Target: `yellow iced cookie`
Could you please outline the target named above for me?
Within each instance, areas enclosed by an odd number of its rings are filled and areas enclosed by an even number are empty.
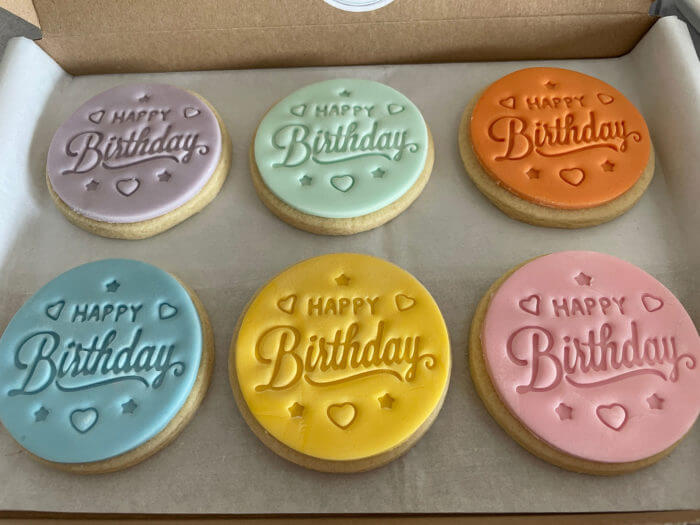
[[[330,254],[304,261],[286,270],[266,284],[252,300],[239,321],[239,329],[231,344],[229,371],[233,391],[244,418],[259,438],[275,452],[294,462],[313,469],[336,472],[351,472],[371,469],[387,463],[409,449],[427,430],[439,411],[447,389],[451,363],[448,333],[439,309],[428,291],[409,273],[386,261],[365,255],[353,254]]]

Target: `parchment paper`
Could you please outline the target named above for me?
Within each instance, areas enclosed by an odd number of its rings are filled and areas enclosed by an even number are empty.
[[[489,204],[465,174],[457,149],[457,127],[464,105],[484,86],[513,70],[545,62],[393,66],[68,77],[30,40],[11,41],[0,70],[0,327],[4,327],[23,302],[47,281],[75,265],[106,257],[128,257],[147,261],[174,273],[195,289],[208,309],[215,331],[218,359],[210,393],[194,419],[177,440],[154,457],[121,473],[84,477],[57,472],[34,461],[0,428],[0,509],[60,511],[163,513],[569,512],[679,509],[700,507],[700,425],[696,426],[672,455],[654,466],[623,477],[601,478],[565,472],[534,457],[509,438],[490,417],[474,391],[466,366],[467,334],[474,307],[489,285],[512,265],[546,252],[570,249],[591,249],[610,253],[642,267],[667,285],[686,306],[697,324],[700,312],[698,239],[700,183],[698,140],[700,136],[700,68],[685,26],[674,18],[660,20],[631,54],[618,59],[550,62],[602,78],[626,94],[646,116],[657,151],[656,175],[647,193],[631,211],[606,225],[574,231],[539,228],[513,221]],[[273,454],[252,434],[238,412],[227,380],[227,353],[236,319],[255,290],[283,268],[310,256],[339,251],[363,252],[386,258],[413,273],[435,296],[450,329],[454,367],[445,406],[429,432],[409,453],[380,470],[354,475],[319,474],[296,466]],[[257,122],[271,104],[304,84],[333,77],[362,77],[387,83],[410,97],[422,111],[436,139],[436,163],[430,182],[415,204],[392,222],[373,231],[344,238],[322,237],[296,230],[274,217],[257,198],[250,180],[247,153]],[[156,238],[133,242],[103,239],[71,226],[54,207],[43,182],[46,153],[53,132],[83,101],[109,87],[134,80],[166,82],[202,93],[220,112],[233,138],[234,164],[221,194],[200,214]]]

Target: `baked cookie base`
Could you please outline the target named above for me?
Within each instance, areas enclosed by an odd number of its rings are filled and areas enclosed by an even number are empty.
[[[230,346],[229,353],[229,378],[233,394],[241,415],[252,431],[268,448],[281,457],[298,465],[315,471],[334,473],[353,473],[369,471],[385,465],[407,452],[426,433],[441,410],[449,385],[448,380],[435,408],[422,424],[405,440],[386,452],[364,458],[352,460],[337,461],[324,459],[304,454],[286,445],[267,432],[251,412],[240,388],[236,366],[236,344],[240,327],[251,303],[252,298],[238,319]],[[259,290],[253,295],[254,299],[259,293]]]
[[[207,182],[197,195],[181,206],[160,216],[143,221],[127,223],[112,223],[89,218],[74,210],[65,203],[55,191],[52,186],[47,173],[46,180],[49,192],[59,210],[71,223],[91,233],[105,237],[118,239],[135,240],[151,237],[169,229],[175,226],[205,208],[218,194],[225,181],[231,166],[232,148],[230,136],[219,114],[211,104],[197,93],[190,92],[201,100],[212,110],[216,117],[221,131],[222,145],[221,157],[217,166]]]
[[[668,448],[650,457],[638,461],[617,463],[598,462],[574,456],[550,445],[531,432],[519,419],[513,415],[502,401],[492,383],[483,353],[481,341],[482,325],[492,297],[509,276],[530,261],[527,261],[513,268],[493,283],[478,304],[472,320],[469,337],[468,359],[471,377],[477,392],[491,415],[509,436],[532,454],[552,464],[564,469],[580,473],[609,476],[627,473],[652,465],[669,454],[680,442],[682,438]]]
[[[422,192],[430,177],[434,162],[434,146],[431,132],[426,123],[428,134],[428,149],[425,166],[414,184],[398,199],[392,203],[374,212],[361,216],[349,218],[328,218],[307,214],[296,209],[279,199],[267,186],[263,180],[256,163],[254,150],[255,134],[249,150],[249,158],[251,174],[255,189],[259,197],[269,210],[280,219],[297,228],[317,234],[332,235],[349,235],[373,229],[382,225],[393,219],[410,206]]]
[[[480,97],[481,92],[469,102],[464,111],[459,126],[459,150],[467,173],[480,191],[500,210],[512,218],[532,225],[572,229],[593,226],[609,221],[628,211],[641,197],[647,188],[653,177],[655,165],[655,152],[652,144],[650,150],[650,156],[644,171],[636,183],[622,195],[611,201],[596,207],[574,210],[562,209],[540,205],[521,198],[504,187],[493,177],[486,172],[473,150],[470,132],[470,122],[473,109]]]
[[[182,431],[191,420],[207,393],[213,372],[215,355],[213,333],[207,313],[199,297],[187,286],[173,275],[185,289],[193,302],[199,318],[202,332],[202,353],[198,372],[190,394],[178,412],[160,432],[142,445],[114,457],[99,461],[84,463],[64,463],[48,461],[25,450],[27,454],[40,462],[64,471],[79,474],[102,474],[122,470],[137,464],[155,454],[171,443]]]

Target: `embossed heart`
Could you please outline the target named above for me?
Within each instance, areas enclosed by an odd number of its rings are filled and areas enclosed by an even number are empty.
[[[645,308],[648,312],[654,312],[659,310],[664,306],[663,300],[650,294],[644,293],[641,298],[643,304]]]
[[[560,178],[569,184],[574,186],[578,186],[585,179],[585,174],[583,170],[579,168],[573,168],[569,169],[564,169],[560,170],[559,174]]]
[[[202,112],[198,109],[193,107],[186,107],[183,112],[184,116],[189,119],[197,116]]]
[[[500,100],[499,103],[502,106],[509,109],[515,109],[515,98],[516,97],[512,96]]]
[[[352,403],[346,402],[347,403],[332,404],[328,407],[327,412],[328,417],[332,423],[342,429],[346,429],[356,420],[357,412],[356,408]]]
[[[84,434],[94,427],[97,422],[99,416],[98,411],[94,408],[91,407],[86,409],[75,409],[70,415],[70,422],[72,427],[77,431]]]
[[[126,197],[130,196],[137,191],[140,186],[140,180],[137,178],[129,178],[117,181],[116,186],[118,192]]]
[[[52,303],[48,305],[45,311],[46,315],[51,319],[55,321],[59,318],[65,305],[65,300],[59,300],[59,301]]]
[[[282,311],[289,314],[293,313],[295,308],[297,296],[293,294],[284,297],[277,301],[277,307]]]
[[[99,110],[94,112],[93,112],[88,115],[88,119],[92,122],[96,124],[100,124],[105,114],[105,110]]]
[[[402,112],[405,110],[405,106],[397,104],[392,103],[388,105],[388,113],[391,115],[397,114]]]
[[[177,308],[173,306],[166,302],[164,302],[159,305],[158,313],[161,320],[166,320],[171,318],[175,316],[178,312]]]
[[[303,117],[305,113],[307,108],[307,104],[301,104],[290,108],[290,113],[295,116],[299,117]]]
[[[526,298],[519,300],[519,307],[524,311],[535,316],[539,316],[540,312],[540,298],[537,294],[533,294]]]
[[[596,414],[602,423],[608,427],[616,431],[620,431],[627,421],[628,417],[626,409],[620,403],[615,403],[608,405],[601,405],[596,408]]]
[[[613,102],[615,98],[610,95],[602,93],[598,93],[597,96],[600,101],[605,105],[607,105]]]
[[[338,175],[331,177],[330,182],[333,187],[338,190],[342,192],[346,192],[351,189],[355,182],[355,178],[350,175]]]
[[[404,294],[399,294],[395,296],[395,302],[397,307],[399,311],[404,311],[409,309],[413,307],[416,303],[415,299]]]

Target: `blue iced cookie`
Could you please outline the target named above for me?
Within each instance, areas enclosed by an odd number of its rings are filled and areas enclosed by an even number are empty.
[[[127,259],[109,259],[86,264],[63,273],[44,286],[19,309],[0,339],[0,420],[16,441],[35,457],[62,469],[84,473],[110,472],[134,465],[164,447],[183,429],[203,399],[210,381],[213,364],[213,339],[207,315],[198,298],[173,276],[149,264]]]
[[[258,195],[273,213],[292,225],[315,233],[330,234],[350,234],[375,228],[397,216],[418,197],[428,180],[433,166],[434,152],[429,129],[420,111],[407,97],[387,85],[363,79],[334,79],[309,85],[296,91],[273,106],[259,124],[250,153],[251,172]]]

